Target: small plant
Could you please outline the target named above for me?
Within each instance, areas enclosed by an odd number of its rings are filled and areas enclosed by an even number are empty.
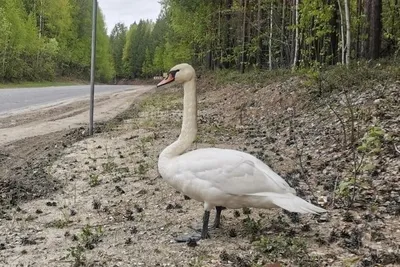
[[[90,174],[89,177],[89,183],[90,187],[94,187],[99,185],[100,183],[99,175],[97,174]]]
[[[306,241],[302,239],[293,237],[287,237],[280,235],[276,236],[261,236],[260,240],[253,243],[257,249],[267,257],[269,261],[276,261],[282,259],[289,259],[293,261],[296,266],[313,266],[318,267],[318,260],[309,255],[307,248]]]
[[[104,173],[111,173],[118,168],[118,166],[115,162],[111,161],[109,161],[107,162],[102,164],[103,172]]]
[[[190,263],[189,261],[189,266],[192,267],[201,267],[205,264],[203,263],[206,257],[203,255],[201,256],[199,256],[192,259]]]
[[[261,219],[260,219],[257,221],[256,221],[248,216],[248,217],[243,220],[243,222],[244,228],[246,233],[252,236],[256,235],[260,231],[261,227]]]
[[[141,138],[140,141],[143,145],[144,144],[151,142],[150,143],[154,140],[154,136],[150,135],[148,135],[146,136]]]
[[[139,163],[138,167],[135,167],[134,172],[135,174],[142,175],[146,174],[149,169],[149,167],[147,163],[143,162],[144,163]]]
[[[75,246],[68,248],[68,253],[67,257],[73,257],[73,267],[86,266],[87,264],[85,253],[86,249],[92,250],[101,240],[101,236],[103,235],[103,231],[101,226],[96,227],[94,228],[88,224],[83,228],[82,228],[81,232],[73,236],[75,237],[74,241],[80,242]]]
[[[367,156],[371,156],[379,154],[381,152],[384,135],[384,130],[377,126],[373,126],[367,131],[361,139],[361,143],[353,152],[353,161],[352,173],[351,177],[340,182],[337,189],[335,193],[342,198],[347,202],[347,206],[351,207],[355,199],[357,190],[366,184],[366,180],[359,177],[364,172],[371,172],[377,167],[373,164],[368,164],[365,162]]]
[[[55,220],[46,224],[46,227],[51,228],[55,228],[62,229],[66,227],[71,222],[67,219],[59,219]]]
[[[352,178],[344,180],[340,182],[338,187],[336,191],[336,194],[343,198],[349,198],[351,195],[351,190],[356,184],[356,180],[353,176]]]
[[[369,129],[369,130],[364,136],[361,140],[362,144],[357,148],[359,152],[364,153],[371,155],[378,154],[381,152],[383,137],[384,139],[384,130],[378,126],[374,126]]]
[[[151,129],[156,127],[157,125],[157,121],[153,118],[149,117],[151,118],[147,118],[147,119],[142,121],[141,124],[140,128]]]
[[[103,231],[101,226],[94,228],[87,224],[82,230],[78,237],[81,242],[86,249],[93,249],[97,243],[101,242],[101,236],[103,235]]]
[[[39,217],[32,215],[28,215],[25,219],[26,222],[33,221]]]
[[[77,246],[73,246],[67,249],[69,253],[68,256],[73,258],[73,265],[71,266],[76,267],[85,266],[86,264],[86,257],[84,253],[84,249],[85,250],[79,243]]]

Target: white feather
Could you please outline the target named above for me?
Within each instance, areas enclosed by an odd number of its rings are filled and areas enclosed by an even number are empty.
[[[179,139],[169,146],[160,154],[158,167],[162,177],[176,189],[186,195],[196,200],[203,202],[206,210],[210,210],[216,206],[223,206],[227,208],[240,208],[244,207],[265,208],[273,208],[280,207],[292,212],[307,213],[325,212],[325,210],[295,196],[295,191],[287,182],[264,163],[252,155],[235,150],[212,148],[200,149],[184,153],[190,146],[196,137],[197,127],[197,118],[195,77],[193,68],[187,64],[176,65],[172,70],[179,70],[175,75],[175,80],[184,84],[184,105],[182,131]]]

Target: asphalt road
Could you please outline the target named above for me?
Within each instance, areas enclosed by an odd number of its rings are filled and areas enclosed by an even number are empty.
[[[65,100],[87,96],[89,102],[90,89],[90,85],[79,85],[77,86],[60,86],[54,87],[32,88],[0,89],[0,114],[20,109],[29,108],[33,106],[50,104]],[[123,85],[95,85],[95,95],[97,94],[126,91],[130,89],[133,90],[141,86]]]

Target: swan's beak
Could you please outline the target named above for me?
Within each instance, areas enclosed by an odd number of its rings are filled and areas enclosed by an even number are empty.
[[[159,83],[158,82],[157,87],[159,87],[165,85],[174,81],[175,79],[173,75],[171,74],[173,73],[169,73],[167,77]]]

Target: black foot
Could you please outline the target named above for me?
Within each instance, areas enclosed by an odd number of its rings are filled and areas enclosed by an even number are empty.
[[[195,235],[187,236],[180,237],[175,239],[178,242],[188,242],[197,241],[201,239],[205,239],[210,238],[208,231],[208,225],[210,212],[209,211],[205,211],[204,213],[203,220],[203,227],[200,235],[196,234]]]
[[[202,239],[206,239],[210,238],[210,236],[207,232],[206,234],[203,238],[200,233],[195,233],[191,235],[186,235],[175,238],[174,240],[179,243],[190,243],[194,241],[200,241]]]
[[[196,234],[180,236],[180,237],[175,238],[175,241],[179,243],[188,243],[193,241],[193,240],[195,241],[199,241],[201,239],[201,235],[196,233]]]

